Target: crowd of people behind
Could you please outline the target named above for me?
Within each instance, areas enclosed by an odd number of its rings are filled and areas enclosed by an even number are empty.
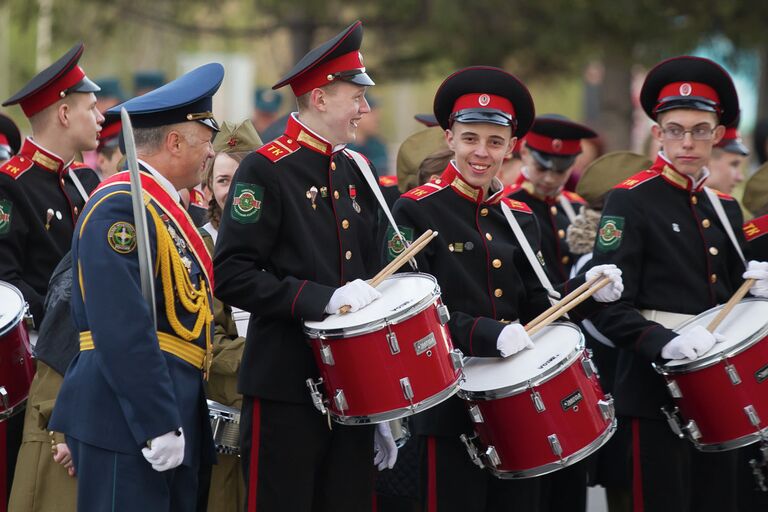
[[[20,106],[32,131],[25,139],[11,118],[0,113],[0,283],[18,291],[29,308],[30,326],[0,325],[0,332],[23,331],[15,342],[33,347],[36,373],[0,375],[0,385],[20,397],[0,410],[0,512],[138,510],[149,511],[587,511],[587,487],[604,486],[610,512],[758,511],[768,504],[752,473],[765,474],[764,442],[707,452],[670,428],[673,397],[651,363],[691,362],[735,341],[725,332],[681,326],[728,300],[747,278],[752,298],[768,299],[768,134],[759,122],[753,147],[761,165],[746,182],[742,205],[732,195],[744,180],[750,151],[739,136],[739,100],[730,75],[713,60],[684,56],[664,60],[648,72],[639,99],[652,125],[653,155],[602,151],[599,133],[562,115],[537,113],[528,89],[516,76],[495,67],[471,66],[449,75],[435,92],[434,113],[414,115],[424,126],[398,148],[396,175],[388,175],[389,158],[378,132],[377,105],[365,94],[374,83],[361,59],[362,23],[356,22],[303,57],[272,89],[256,89],[254,116],[239,123],[217,123],[211,105],[226,72],[219,63],[206,64],[167,83],[156,73],[136,74],[135,95],[127,101],[116,79],[90,80],[78,63],[85,47],[79,43],[2,104]],[[523,478],[501,478],[467,448],[477,420],[457,394],[403,421],[353,424],[330,417],[309,390],[331,356],[314,354],[301,326],[345,312],[356,313],[383,296],[368,280],[431,229],[439,236],[414,257],[418,271],[432,275],[451,317],[444,320],[454,345],[466,357],[505,362],[537,349],[526,326],[574,289],[590,289],[590,297],[569,312],[600,370],[599,378],[617,420],[584,459]],[[284,116],[282,87],[291,87],[297,110]],[[405,424],[410,436],[399,440],[392,430]],[[129,113],[132,128],[127,136],[120,109]],[[240,429],[234,439],[221,434],[234,423]]]

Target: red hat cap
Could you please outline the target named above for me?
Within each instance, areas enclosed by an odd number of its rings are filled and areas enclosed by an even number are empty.
[[[706,84],[697,82],[673,82],[663,87],[658,94],[657,103],[655,110],[666,103],[670,98],[678,99],[682,97],[703,98],[712,102],[719,107],[720,101],[719,97],[715,89]]]
[[[582,153],[581,139],[563,139],[551,137],[530,131],[525,137],[525,142],[528,147],[548,154],[568,156]]]

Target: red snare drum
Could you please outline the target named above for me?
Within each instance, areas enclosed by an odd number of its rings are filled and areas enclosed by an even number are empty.
[[[465,380],[460,386],[459,396],[466,400],[476,434],[471,437],[461,435],[473,461],[481,467],[486,467],[497,477],[507,479],[536,477],[555,471],[579,461],[597,450],[609,440],[616,428],[613,398],[603,393],[598,381],[596,368],[584,347],[584,337],[575,325],[568,323],[554,323],[533,336],[535,346],[508,358],[469,358],[464,365]]]
[[[320,381],[307,380],[316,406],[324,414],[326,405],[335,421],[344,424],[378,423],[409,416],[438,404],[456,393],[461,372],[461,353],[453,348],[447,326],[449,315],[440,298],[440,291],[435,278],[427,274],[404,273],[392,276],[377,287],[383,296],[361,310],[344,315],[332,315],[320,322],[305,322],[304,331],[310,341],[321,376]],[[324,399],[317,387],[321,382],[328,398]]]
[[[34,364],[32,360],[29,338],[24,318],[27,311],[27,306],[22,295],[18,289],[8,283],[0,281],[0,421],[5,420],[24,409],[29,390],[35,371]]]
[[[768,437],[768,329],[768,299],[745,299],[737,305],[716,330],[727,338],[695,360],[686,359],[669,361],[664,364],[654,364],[655,370],[664,376],[669,391],[676,403],[674,410],[664,409],[672,428],[681,438],[687,436],[700,451],[724,451],[747,445]],[[682,332],[697,325],[706,327],[723,307],[717,306],[684,323],[676,331]]]

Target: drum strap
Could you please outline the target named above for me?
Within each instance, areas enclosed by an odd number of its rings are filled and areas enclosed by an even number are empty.
[[[379,203],[391,226],[404,245],[408,245],[408,241],[404,237],[400,231],[384,198],[377,181],[374,177],[370,166],[365,158],[359,153],[348,148],[344,150],[356,163],[373,193]],[[412,258],[408,261],[414,271],[418,270],[416,260]]]
[[[542,285],[549,295],[550,302],[554,305],[556,299],[560,299],[560,294],[554,290],[553,286],[548,278],[544,269],[534,253],[533,250],[509,207],[502,201],[501,205],[502,211],[525,255]]]
[[[721,202],[716,193],[710,187],[703,187],[713,207],[731,242],[745,267],[747,266],[745,258],[741,248],[736,238],[732,227],[727,217]]]

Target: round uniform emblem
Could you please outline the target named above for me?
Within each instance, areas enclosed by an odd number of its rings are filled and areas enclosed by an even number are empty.
[[[490,99],[489,95],[485,94],[483,94],[479,96],[478,101],[480,105],[484,107],[488,105],[490,103]]]
[[[132,251],[136,246],[136,234],[134,226],[128,222],[120,221],[115,223],[109,228],[107,236],[108,242],[111,248],[115,251],[121,254],[126,254]]]
[[[246,215],[250,212],[256,207],[255,204],[256,203],[254,194],[250,191],[246,190],[239,195],[236,199],[235,206],[241,213]]]
[[[682,96],[688,96],[692,93],[692,88],[690,84],[688,83],[684,83],[680,85],[679,91]]]
[[[559,153],[561,151],[563,144],[562,140],[557,138],[552,140],[552,148],[554,151]]]

